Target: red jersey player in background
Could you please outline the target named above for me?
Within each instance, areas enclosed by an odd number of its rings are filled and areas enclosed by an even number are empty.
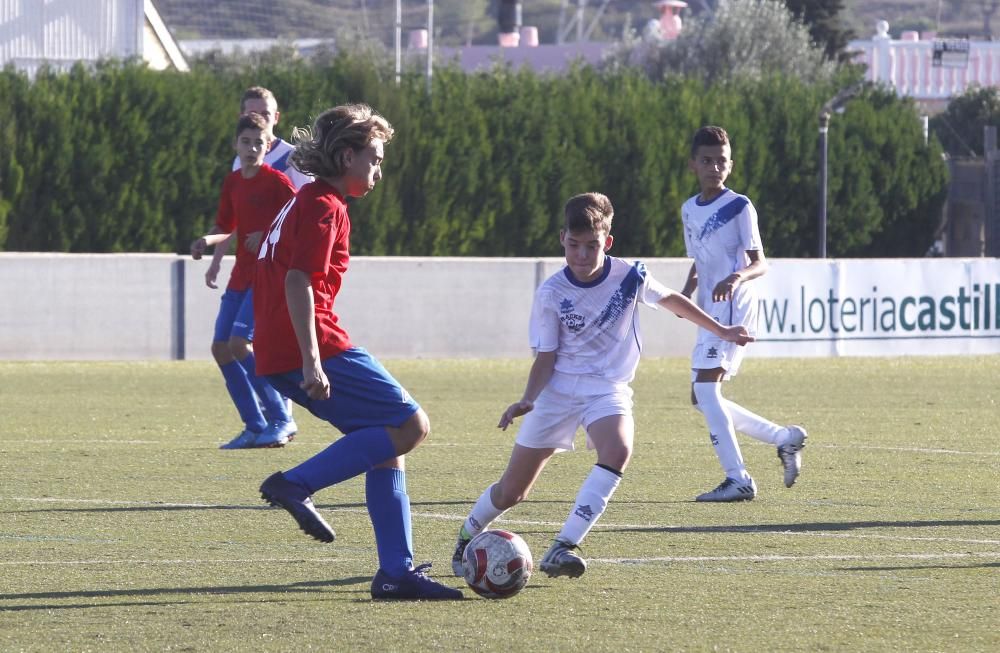
[[[429,420],[423,410],[372,355],[351,343],[333,308],[348,265],[350,222],[345,199],[367,195],[380,179],[384,148],[394,133],[387,121],[366,105],[356,104],[330,108],[317,118],[311,130],[294,130],[296,148],[291,161],[301,171],[317,179],[304,187],[276,218],[260,248],[254,297],[258,370],[281,392],[345,434],[328,448],[288,471],[274,473],[259,488],[265,501],[288,510],[305,533],[323,542],[333,542],[335,533],[314,508],[311,494],[364,473],[366,478],[366,504],[375,534],[379,566],[371,585],[372,599],[461,599],[462,592],[432,580],[426,573],[429,563],[414,568],[409,497],[406,492],[404,456],[428,436]]]
[[[267,132],[271,139],[264,156],[263,162],[287,176],[296,190],[305,184],[311,182],[312,178],[300,172],[291,165],[289,159],[294,147],[274,133],[274,127],[279,123],[281,114],[275,96],[269,89],[259,86],[252,86],[245,90],[240,101],[240,110],[237,118],[253,113],[259,114],[265,120]],[[229,251],[230,238],[216,244],[210,264],[205,274],[206,285],[210,288],[217,288],[216,281],[224,255]],[[239,170],[242,165],[241,157],[236,155],[232,164],[232,171]]]
[[[252,345],[254,330],[252,288],[257,252],[263,233],[280,210],[295,194],[295,188],[286,176],[263,163],[271,136],[265,119],[256,113],[240,116],[235,133],[235,148],[242,167],[226,176],[221,193],[216,223],[210,232],[192,243],[191,255],[199,260],[207,248],[225,241],[235,232],[238,243],[236,261],[226,290],[222,297],[211,348],[213,356],[221,370],[229,393],[244,423],[244,428],[236,437],[220,447],[226,449],[283,446],[297,430],[285,400],[266,380],[257,376]]]

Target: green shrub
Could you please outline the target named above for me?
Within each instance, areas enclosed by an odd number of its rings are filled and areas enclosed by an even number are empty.
[[[736,167],[729,186],[750,196],[757,206],[769,256],[808,256],[815,253],[818,173],[816,115],[836,89],[835,82],[812,84],[785,76],[709,84],[693,79],[673,78],[654,82],[635,70],[598,71],[582,65],[559,77],[501,68],[471,75],[445,64],[437,66],[430,97],[418,69],[407,70],[398,88],[382,57],[331,55],[309,61],[287,57],[260,58],[256,66],[199,65],[190,73],[154,72],[134,63],[108,62],[92,70],[79,66],[68,73],[42,72],[32,82],[9,69],[0,74],[0,232],[0,249],[81,252],[186,252],[190,241],[212,224],[221,181],[232,165],[231,131],[242,89],[258,83],[274,90],[282,112],[276,132],[287,139],[293,125],[308,124],[323,108],[347,101],[366,101],[382,112],[398,130],[384,164],[384,180],[369,197],[352,205],[352,249],[358,255],[558,256],[557,236],[563,202],[573,194],[594,190],[609,194],[616,207],[616,254],[632,256],[684,256],[678,208],[697,188],[687,165],[690,137],[700,124],[725,125],[733,139]],[[945,170],[935,138],[925,147],[914,106],[885,91],[869,88],[832,122],[830,137],[829,253],[833,256],[923,255],[931,240],[944,198]]]

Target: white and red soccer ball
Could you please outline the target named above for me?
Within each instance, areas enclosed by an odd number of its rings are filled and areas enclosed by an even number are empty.
[[[465,549],[463,560],[466,581],[472,590],[485,598],[507,598],[513,596],[525,587],[533,570],[533,561],[531,553],[526,543],[520,536],[508,531],[495,529],[481,532],[470,540]]]

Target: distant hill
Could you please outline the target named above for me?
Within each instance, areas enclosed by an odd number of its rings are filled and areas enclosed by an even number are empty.
[[[308,38],[330,38],[346,31],[365,34],[388,45],[392,43],[395,18],[395,0],[155,0],[156,6],[177,39]],[[978,1],[966,0],[959,12],[953,0],[845,0],[844,22],[853,32],[855,38],[867,38],[874,34],[876,20],[887,20],[895,37],[905,30],[927,31],[936,29],[943,34],[967,34],[982,38],[983,28]],[[435,3],[435,33],[439,44],[496,43],[495,0],[442,0]],[[639,28],[658,15],[651,0],[612,0],[598,19],[597,12],[602,3],[597,0],[589,0],[585,14],[584,28],[594,27],[589,38],[604,41],[619,39],[627,27]],[[522,0],[523,23],[538,26],[541,42],[555,42],[560,24],[561,0]],[[427,7],[425,0],[403,0],[403,32],[426,26]],[[690,7],[685,14],[689,16],[718,0],[688,0]],[[571,19],[576,2],[571,2],[562,24]],[[990,24],[1000,34],[1000,14]],[[572,41],[577,35],[574,27],[565,38]]]

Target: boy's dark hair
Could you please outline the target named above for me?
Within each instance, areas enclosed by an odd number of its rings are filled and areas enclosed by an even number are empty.
[[[244,92],[240,102],[240,108],[241,114],[245,109],[245,104],[247,100],[254,99],[272,100],[277,107],[277,102],[273,93],[269,90],[260,86],[254,86],[247,89]]]
[[[610,233],[614,212],[612,204],[608,197],[600,193],[592,192],[578,195],[571,198],[566,202],[564,210],[564,228],[569,232],[597,232],[602,231],[606,234]]]
[[[698,148],[702,146],[714,146],[730,144],[729,136],[723,127],[713,126],[705,126],[698,129],[692,140],[691,154],[692,158],[696,155]]]
[[[256,129],[267,132],[267,122],[259,113],[252,112],[242,116],[238,119],[235,131],[234,138],[238,139],[240,134],[247,129]]]
[[[391,140],[394,130],[387,120],[367,105],[359,103],[335,107],[320,114],[311,128],[295,128],[292,133],[295,149],[290,158],[296,169],[308,175],[319,177],[338,177],[344,173],[345,163],[344,154],[349,148],[357,152],[365,148],[375,139],[380,139],[387,143]]]

